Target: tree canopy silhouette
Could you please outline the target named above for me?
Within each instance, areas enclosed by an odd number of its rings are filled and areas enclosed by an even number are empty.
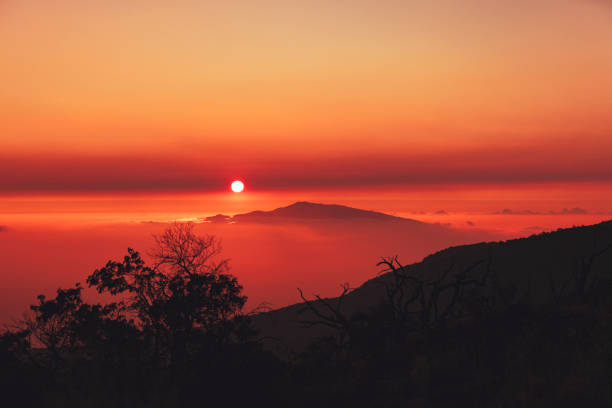
[[[121,262],[110,261],[87,278],[87,283],[101,293],[108,293],[112,295],[127,294],[128,298],[123,301],[127,311],[135,313],[137,324],[144,333],[151,334],[157,351],[167,348],[173,360],[184,358],[187,345],[196,333],[218,345],[229,341],[242,316],[241,312],[247,298],[242,292],[242,287],[234,276],[229,274],[228,259],[215,260],[221,249],[219,241],[214,236],[199,236],[194,233],[194,225],[175,223],[161,235],[155,237],[156,247],[149,253],[154,263],[149,267],[137,251],[130,248]]]

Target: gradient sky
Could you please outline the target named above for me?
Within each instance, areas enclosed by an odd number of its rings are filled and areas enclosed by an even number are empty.
[[[0,195],[161,192],[220,191],[235,177],[245,178],[252,189],[271,191],[417,185],[491,185],[543,183],[612,183],[612,4],[604,0],[546,0],[534,1],[444,0],[429,2],[380,0],[334,1],[163,1],[3,0],[0,4],[0,175]]]
[[[608,0],[449,0],[427,1],[395,0],[225,0],[0,0],[0,323],[26,309],[38,293],[52,294],[56,287],[73,285],[109,259],[121,258],[127,245],[145,251],[153,233],[166,224],[140,221],[190,220],[213,214],[268,210],[302,200],[343,204],[451,226],[466,238],[456,242],[440,241],[424,249],[410,243],[419,237],[336,228],[317,232],[293,227],[212,230],[209,224],[198,224],[201,231],[212,231],[223,239],[235,272],[253,301],[266,300],[280,306],[297,301],[295,285],[331,297],[343,280],[357,285],[376,274],[375,261],[382,255],[400,254],[407,263],[448,245],[521,236],[562,227],[600,222],[612,216],[612,3]],[[246,193],[231,194],[228,184],[237,177],[246,181]]]

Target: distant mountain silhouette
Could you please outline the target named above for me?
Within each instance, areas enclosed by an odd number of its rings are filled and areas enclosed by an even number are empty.
[[[450,269],[460,271],[477,262],[483,261],[477,268],[492,270],[501,284],[516,289],[515,298],[531,304],[548,304],[554,301],[554,291],[560,291],[586,268],[592,269],[590,282],[597,286],[594,290],[612,290],[612,220],[595,225],[570,228],[507,241],[481,243],[451,247],[428,256],[421,262],[405,266],[405,270],[433,277],[438,276]],[[330,333],[330,329],[320,326],[306,328],[299,324],[300,320],[317,318],[301,303],[258,315],[255,320],[263,335],[281,340],[274,347],[287,347],[294,350],[301,350],[315,338]],[[389,282],[392,277],[388,272],[366,282],[343,298],[341,311],[348,316],[375,306],[385,295],[384,282]],[[318,301],[312,301],[313,305],[325,312],[325,306]],[[338,298],[327,298],[328,304],[338,305]],[[314,293],[305,293],[311,299]]]
[[[231,222],[231,217],[226,215],[220,214],[216,214],[218,215],[207,217],[206,217],[205,221],[215,223],[227,223]]]
[[[393,216],[378,212],[359,209],[341,205],[313,203],[302,201],[270,211],[255,211],[243,214],[238,214],[231,217],[220,214],[213,217],[207,217],[205,221],[214,222],[264,223],[301,222],[307,222],[333,220],[367,220],[393,222],[404,222],[416,224],[427,224],[419,221]]]

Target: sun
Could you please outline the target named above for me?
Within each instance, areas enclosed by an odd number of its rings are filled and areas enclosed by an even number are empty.
[[[235,193],[241,193],[244,189],[244,184],[243,182],[239,180],[236,180],[232,182],[231,186],[231,190]]]

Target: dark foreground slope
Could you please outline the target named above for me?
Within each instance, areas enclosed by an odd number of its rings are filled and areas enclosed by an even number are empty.
[[[471,268],[471,273],[478,275],[487,273],[495,279],[495,285],[511,293],[512,301],[535,305],[550,305],[569,295],[575,290],[576,280],[585,274],[582,291],[605,291],[609,282],[606,275],[612,276],[612,220],[595,225],[571,228],[513,240],[452,247],[426,257],[421,262],[406,266],[404,270],[417,276],[435,277],[449,271],[451,276]],[[285,353],[289,350],[301,351],[315,338],[334,332],[326,325],[307,326],[301,322],[316,320],[316,316],[305,304],[301,303],[258,315],[254,321],[264,337],[274,339],[268,342],[269,346]],[[386,298],[386,284],[392,283],[392,274],[386,273],[374,278],[342,297],[341,313],[348,317],[376,306]],[[315,299],[311,304],[323,313],[330,313],[329,308]],[[323,299],[333,307],[337,307],[339,298]],[[305,293],[306,298],[313,298],[315,294]]]
[[[0,392],[9,406],[80,407],[242,407],[251,405],[273,407],[527,407],[612,407],[612,266],[612,222],[569,229],[518,240],[450,248],[405,268],[392,258],[384,264],[389,272],[338,298],[310,301],[253,317],[260,332],[252,331],[251,317],[238,311],[243,301],[237,281],[222,274],[206,274],[197,269],[175,275],[148,269],[135,251],[120,262],[110,262],[87,279],[88,284],[112,290],[127,288],[142,296],[103,306],[88,304],[81,297],[81,286],[58,290],[55,299],[39,298],[26,325],[0,334]],[[177,247],[181,269],[185,251],[201,238],[193,237]],[[126,312],[137,309],[143,320],[134,322]],[[32,338],[48,346],[44,349],[32,347]],[[190,232],[192,227],[176,226],[172,228]]]
[[[291,363],[293,378],[297,380],[307,407],[324,400],[326,406],[447,407],[572,407],[583,405],[594,407],[612,406],[612,347],[612,221],[597,225],[569,229],[506,242],[488,243],[450,248],[425,258],[423,262],[404,267],[390,259],[386,265],[389,272],[338,298],[313,300],[258,316],[256,323],[268,339],[268,346]]]

